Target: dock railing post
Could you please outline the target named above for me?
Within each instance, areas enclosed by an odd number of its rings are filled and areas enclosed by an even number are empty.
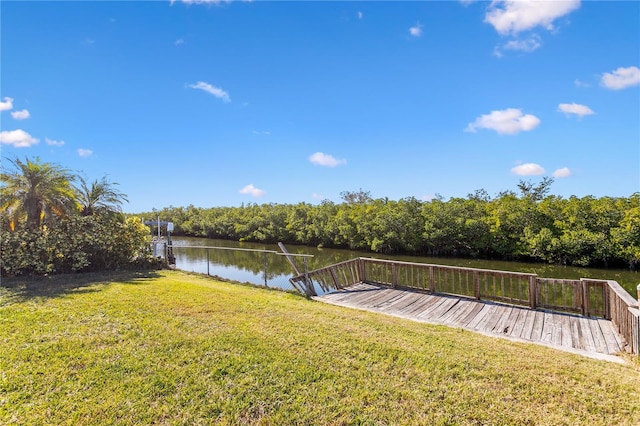
[[[303,257],[304,269],[305,284],[307,289],[307,295],[310,296],[317,296],[317,291],[316,293],[315,288],[312,281],[309,276],[308,266],[306,257]]]
[[[429,289],[433,294],[436,290],[436,286],[435,279],[434,268],[433,266],[429,266]]]
[[[581,287],[582,301],[581,306],[582,316],[586,316],[590,314],[590,293],[588,285],[586,280],[582,279],[581,280]]]
[[[362,258],[358,258],[357,262],[358,266],[358,278],[359,282],[365,282],[366,280],[365,266],[365,262]]]
[[[341,287],[339,284],[338,280],[335,273],[334,267],[332,267],[328,269],[334,285],[335,290],[336,289],[340,289]]]
[[[480,281],[479,272],[474,270],[473,275],[473,279],[474,295],[477,300],[481,300]]]
[[[392,284],[392,288],[396,288],[397,286],[397,273],[396,264],[394,263],[393,262],[391,266]]]
[[[536,294],[537,276],[533,275],[529,277],[529,296],[530,308],[532,309],[536,309]]]
[[[607,281],[606,285],[603,285],[602,289],[604,298],[604,318],[608,320],[611,320],[611,290],[609,285]]]

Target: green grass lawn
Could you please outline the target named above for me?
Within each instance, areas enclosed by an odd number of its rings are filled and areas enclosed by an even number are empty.
[[[4,280],[0,292],[0,424],[97,424],[248,424],[287,425],[358,424],[387,425],[490,424],[609,425],[640,424],[640,364],[632,357],[624,364],[599,361],[539,346],[496,339],[457,329],[430,325],[323,304],[293,294],[227,283],[173,270],[141,274],[121,273],[108,276],[88,274],[47,278],[40,280]]]

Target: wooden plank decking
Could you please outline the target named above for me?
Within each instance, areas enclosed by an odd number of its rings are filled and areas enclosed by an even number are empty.
[[[493,336],[540,344],[596,358],[622,362],[622,358],[613,355],[623,350],[622,341],[610,322],[601,318],[587,317],[563,313],[529,309],[524,307],[481,301],[469,298],[427,293],[413,290],[397,289],[371,284],[359,283],[344,289],[325,294],[313,299],[332,304],[377,312],[418,321],[461,328]]]

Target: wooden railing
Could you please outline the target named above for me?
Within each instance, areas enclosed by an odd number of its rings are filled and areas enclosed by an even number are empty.
[[[640,312],[638,308],[638,301],[634,298],[615,281],[609,280],[608,282],[609,317],[621,336],[625,341],[627,351],[636,354],[640,354]]]
[[[300,289],[307,295],[313,296],[317,295],[315,285],[319,286],[323,292],[328,292],[332,290],[344,288],[362,281],[360,273],[358,269],[361,263],[359,258],[354,259],[335,264],[293,277],[289,280],[296,289]]]
[[[584,279],[576,280],[545,278],[536,277],[535,300],[535,307],[553,310],[576,313],[587,316],[597,316],[610,319],[608,295],[609,295],[607,281],[601,280]]]
[[[294,287],[302,290],[308,295],[316,295],[316,284],[324,292],[347,287],[362,282],[385,285],[394,288],[409,288],[435,293],[442,293],[525,306],[600,317],[611,320],[625,342],[627,351],[636,354],[640,354],[640,312],[637,301],[615,281],[584,279],[577,280],[541,278],[533,274],[460,267],[365,258],[356,258],[299,275],[290,280]]]
[[[530,305],[529,283],[536,277],[532,274],[518,273],[439,265],[389,261],[384,260],[360,258],[361,281],[388,285],[392,287],[398,287],[413,288],[432,292],[452,294],[524,305]]]

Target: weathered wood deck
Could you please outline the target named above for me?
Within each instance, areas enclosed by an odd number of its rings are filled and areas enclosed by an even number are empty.
[[[440,324],[469,330],[487,335],[550,346],[558,349],[596,358],[622,362],[622,358],[613,355],[623,350],[623,344],[611,321],[599,318],[539,310],[534,310],[524,307],[477,300],[470,298],[428,293],[409,289],[396,289],[385,286],[360,283],[313,298],[331,304],[371,311],[427,323]]]

